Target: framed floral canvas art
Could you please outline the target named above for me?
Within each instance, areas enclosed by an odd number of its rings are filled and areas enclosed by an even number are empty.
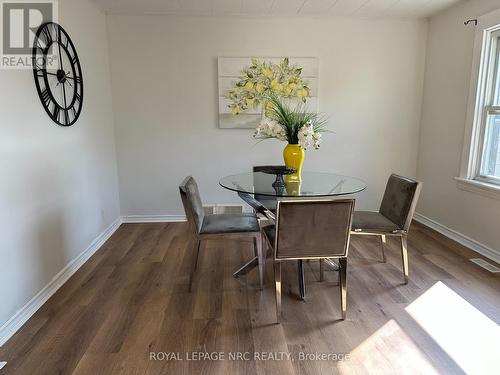
[[[219,128],[257,128],[263,116],[262,96],[269,92],[292,100],[305,101],[307,110],[314,112],[318,112],[318,59],[313,57],[218,57],[218,64]]]

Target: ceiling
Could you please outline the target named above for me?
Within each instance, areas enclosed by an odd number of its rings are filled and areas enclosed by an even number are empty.
[[[196,15],[230,15],[253,16],[347,16],[377,18],[384,17],[421,18],[430,16],[462,0],[139,0],[92,0],[108,13],[131,14],[173,14]]]

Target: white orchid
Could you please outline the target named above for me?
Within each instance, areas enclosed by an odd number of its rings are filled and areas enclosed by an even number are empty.
[[[324,126],[326,121],[317,114],[306,111],[302,104],[300,104],[294,108],[289,107],[288,104],[284,103],[276,96],[271,96],[268,102],[269,106],[268,117],[264,117],[260,124],[255,130],[254,137],[261,139],[276,138],[283,141],[287,141],[290,144],[298,144],[304,149],[310,148],[319,149],[321,142],[321,132],[327,131]]]
[[[314,128],[311,121],[300,128],[297,135],[299,144],[302,148],[306,149],[310,147],[314,147],[314,149],[319,149],[321,141],[321,135],[319,132],[315,132]]]
[[[322,137],[321,133],[314,133],[313,137],[314,141],[314,145],[313,146],[316,150],[320,148],[320,144],[321,144]]]
[[[278,123],[272,120],[266,119],[262,120],[258,127],[255,129],[254,137],[267,137],[276,138],[282,141],[287,141],[287,135],[285,129]]]

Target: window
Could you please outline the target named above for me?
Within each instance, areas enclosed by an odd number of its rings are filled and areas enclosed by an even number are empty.
[[[477,148],[478,156],[478,163],[477,170],[475,175],[476,179],[494,183],[500,183],[500,30],[484,34],[489,39],[483,45],[486,50],[482,54],[484,60],[483,65],[485,68],[485,81],[482,86],[485,87],[484,99],[483,104],[481,109],[482,115],[478,117],[480,129],[479,147]]]
[[[467,190],[481,192],[477,189],[488,189],[500,197],[500,9],[479,18],[474,47],[474,57],[471,81],[471,89],[469,97],[469,104],[467,114],[467,123],[464,142],[464,149],[460,172],[459,185]],[[464,185],[474,185],[473,189]]]

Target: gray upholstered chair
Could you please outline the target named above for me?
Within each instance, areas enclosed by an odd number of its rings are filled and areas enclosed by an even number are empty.
[[[316,259],[339,259],[339,283],[341,291],[341,301],[342,319],[346,318],[347,278],[347,260],[353,212],[355,203],[354,199],[341,199],[339,200],[283,200],[277,202],[276,225],[263,228],[263,232],[269,244],[274,250],[274,267],[277,319],[279,324],[281,316],[281,261]]]
[[[259,275],[260,281],[260,288],[263,289],[264,273],[264,265],[265,259],[262,253],[262,240],[260,228],[257,218],[252,214],[225,214],[205,215],[197,184],[193,177],[190,176],[185,178],[179,187],[181,197],[190,230],[193,237],[194,247],[194,252],[193,263],[190,275],[189,284],[189,291],[191,291],[194,274],[196,270],[200,247],[200,243],[202,240],[226,238],[236,238],[249,237],[253,238],[255,254],[258,260]]]
[[[354,213],[353,226],[353,234],[365,235],[380,236],[383,262],[387,261],[386,260],[385,252],[386,236],[395,236],[400,238],[404,279],[404,283],[408,284],[408,265],[407,236],[416,206],[422,187],[422,183],[415,180],[394,174],[389,177],[380,208],[378,212],[366,211],[357,211]]]

